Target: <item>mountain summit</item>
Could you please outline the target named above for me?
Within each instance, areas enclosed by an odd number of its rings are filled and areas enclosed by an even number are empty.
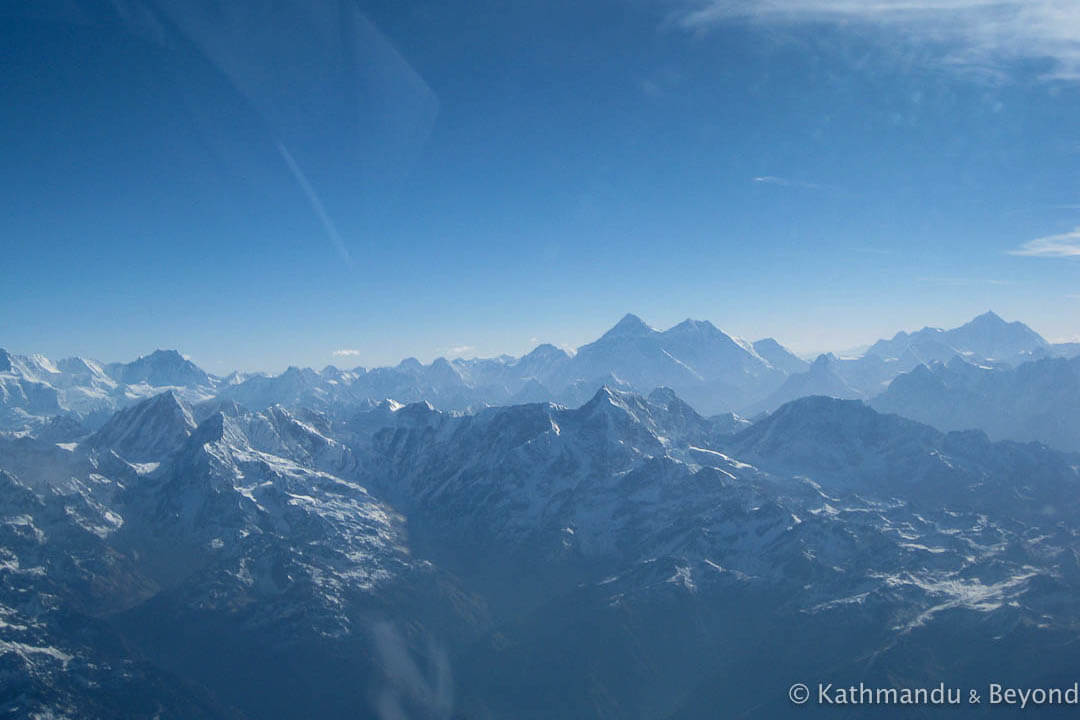
[[[623,337],[638,337],[647,336],[656,332],[654,329],[649,326],[639,317],[631,313],[628,313],[599,339],[602,341],[608,339]]]
[[[196,426],[191,410],[173,391],[167,391],[116,413],[108,422],[89,439],[88,444],[92,447],[112,450],[129,462],[150,462],[159,459],[171,449],[175,448],[192,433]]]
[[[970,360],[1015,363],[1034,357],[1036,353],[1046,349],[1050,343],[1022,322],[1007,322],[992,311],[987,311],[961,326],[948,330],[926,327],[914,333],[899,332],[890,340],[879,340],[865,353],[887,359],[895,359],[910,355],[922,362],[938,361],[945,362],[957,354]]]
[[[108,375],[118,382],[129,384],[145,383],[155,387],[212,386],[212,381],[208,374],[192,362],[184,357],[177,350],[162,350],[158,349],[149,355],[141,357],[129,363],[113,363],[106,366],[105,370]]]

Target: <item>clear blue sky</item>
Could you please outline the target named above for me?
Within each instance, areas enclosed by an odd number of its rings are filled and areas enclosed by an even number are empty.
[[[838,350],[927,324],[952,327],[989,308],[1060,340],[1080,333],[1080,6],[1043,0],[1021,3],[962,0],[854,0],[689,1],[661,0],[281,3],[273,17],[206,0],[37,4],[34,17],[9,11],[0,23],[0,244],[0,345],[15,351],[124,360],[160,347],[176,347],[211,371],[388,364],[410,355],[522,353],[540,341],[576,346],[598,335],[628,311],[661,328],[692,316],[751,339],[770,335],[801,351]]]

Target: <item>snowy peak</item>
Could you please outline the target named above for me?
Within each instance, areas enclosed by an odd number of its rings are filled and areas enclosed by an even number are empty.
[[[427,381],[434,383],[455,386],[463,384],[461,375],[445,357],[438,357],[426,369]]]
[[[61,372],[76,375],[84,375],[101,376],[105,374],[101,366],[94,362],[81,357],[76,356],[58,360],[56,365]]]
[[[790,375],[805,371],[808,367],[808,363],[772,338],[764,338],[753,343],[753,349],[758,355],[767,361],[774,367]]]
[[[569,354],[565,351],[549,343],[545,343],[539,345],[516,362],[535,361],[547,361],[558,358],[569,358]]]
[[[806,371],[789,376],[778,389],[764,400],[744,408],[744,413],[751,416],[763,412],[770,412],[776,408],[799,398],[811,396],[822,396],[849,399],[863,398],[863,393],[850,385],[838,372],[839,361],[832,353],[819,355]]]
[[[117,413],[88,440],[89,447],[112,450],[129,462],[140,463],[158,461],[176,449],[189,437],[196,426],[191,410],[172,390],[143,401]]]
[[[991,310],[987,310],[986,312],[973,318],[967,325],[985,325],[1002,327],[1008,325],[1001,317]]]
[[[858,400],[845,400],[821,396],[809,396],[787,403],[766,418],[734,436],[730,444],[731,452],[756,464],[764,460],[784,467],[799,468],[813,479],[815,473],[838,473],[865,468],[865,458],[887,459],[892,453],[899,453],[904,462],[929,457],[931,449],[941,444],[944,435],[928,426],[893,415],[882,415]],[[886,474],[892,470],[885,466],[868,468],[869,473]]]
[[[281,377],[285,378],[294,383],[316,383],[320,378],[319,373],[310,368],[301,368],[297,366],[289,366],[282,375]]]
[[[571,358],[567,352],[551,344],[541,344],[515,362],[512,366],[522,378],[539,381],[542,383],[554,373],[558,372]]]
[[[13,354],[0,350],[0,367],[6,368],[0,372],[11,373],[21,379],[38,383],[48,383],[60,375],[60,371],[48,358],[41,354],[23,355]]]
[[[105,367],[106,373],[116,381],[130,385],[145,383],[154,387],[203,387],[212,385],[212,380],[201,368],[185,358],[177,350],[157,350],[149,355],[141,357],[129,363],[113,363]]]
[[[583,428],[603,427],[608,434],[608,441],[651,454],[663,454],[665,449],[705,443],[716,430],[715,426],[700,415],[669,388],[657,388],[646,398],[632,392],[622,391],[604,385],[590,401],[577,410],[564,411],[567,416],[584,420]]]
[[[782,449],[815,440],[823,440],[828,444],[879,425],[885,416],[880,415],[859,401],[838,399],[824,396],[807,396],[788,402],[767,417],[737,435],[735,441],[738,446],[745,449],[754,448],[753,455],[770,454],[781,454]]]
[[[627,313],[621,320],[601,337],[600,341],[607,339],[631,337],[643,337],[655,334],[657,331],[650,327],[639,317],[631,313]]]
[[[711,322],[688,319],[661,333],[665,347],[696,367],[707,368],[710,364],[708,356],[713,353],[725,354],[730,353],[740,356],[748,356],[760,362],[752,345],[744,340],[731,336],[714,326]]]
[[[729,336],[707,321],[687,320],[663,332],[653,330],[635,316],[629,315],[599,340],[581,347],[567,364],[561,382],[549,381],[548,385],[557,391],[574,382],[591,382],[590,393],[598,378],[613,377],[637,392],[645,393],[658,386],[671,387],[700,411],[708,413],[724,412],[744,405],[748,399],[762,397],[777,387],[786,375],[757,354],[749,342]]]
[[[232,417],[218,410],[204,420],[193,430],[183,446],[183,456],[190,462],[192,458],[200,460],[206,457],[205,451],[215,447],[215,452],[208,453],[219,460],[238,451],[246,451],[250,449],[250,441],[241,428],[244,416]]]
[[[704,418],[697,413],[693,408],[677,395],[673,389],[665,387],[658,387],[647,396],[647,403],[653,409],[654,415],[656,410],[660,410],[662,414],[666,415],[671,418],[677,418],[683,421],[688,420],[697,423],[705,422]]]
[[[609,414],[614,413],[620,415],[624,414],[633,416],[633,408],[640,409],[644,406],[639,397],[630,392],[618,391],[604,384],[585,405],[580,408],[583,413],[592,415],[597,414]]]
[[[711,336],[722,332],[707,320],[701,321],[688,318],[665,331],[663,335],[688,335]]]
[[[990,310],[960,327],[946,333],[951,343],[964,351],[971,352],[985,359],[1007,361],[1016,356],[1028,355],[1049,345],[1047,341],[1022,322],[1007,322]]]
[[[867,351],[867,355],[876,355],[886,358],[902,358],[906,355],[917,358],[920,362],[939,361],[944,362],[958,354],[970,359],[1010,363],[1014,364],[1031,358],[1033,354],[1045,351],[1049,346],[1046,340],[1021,322],[1007,322],[991,310],[958,327],[948,330],[926,327],[914,333],[899,332],[890,340],[879,340]]]
[[[409,357],[400,361],[395,369],[404,372],[415,374],[422,372],[423,366],[421,362],[415,357]]]
[[[668,347],[690,352],[692,354],[709,351],[716,348],[718,344],[722,346],[733,345],[748,353],[753,355],[753,350],[737,340],[725,333],[707,320],[695,320],[689,318],[658,334],[662,342]]]
[[[1080,451],[1080,417],[1076,410],[1080,405],[1080,359],[1046,358],[1024,363],[1015,368],[980,366],[968,363],[957,357],[945,364],[921,365],[893,380],[886,391],[871,402],[879,411],[892,412],[924,422],[946,431],[976,427],[986,431],[991,438],[1021,441],[1038,441],[1061,450]]]

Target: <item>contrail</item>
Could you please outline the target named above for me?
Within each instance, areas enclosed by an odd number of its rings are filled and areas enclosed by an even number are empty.
[[[352,266],[351,256],[340,235],[332,219],[327,212],[319,196],[291,154],[281,141],[276,141],[275,145],[293,176],[304,192],[313,210],[319,219],[330,240],[347,265]]]

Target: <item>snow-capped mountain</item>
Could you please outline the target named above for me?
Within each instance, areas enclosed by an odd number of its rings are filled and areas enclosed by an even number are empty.
[[[789,375],[793,375],[808,370],[809,363],[796,355],[772,338],[764,338],[753,343],[753,348],[756,353],[776,368]]]
[[[210,375],[175,350],[159,350],[128,363],[102,364],[82,358],[69,358],[54,363],[41,355],[19,356],[0,351],[0,431],[40,434],[53,416],[66,415],[88,432],[98,429],[113,412],[170,389],[190,405],[217,398],[258,410],[276,405],[292,409],[315,409],[340,416],[388,398],[405,403],[427,401],[444,410],[471,411],[490,406],[552,401],[575,407],[585,402],[603,385],[646,393],[658,387],[671,387],[702,413],[727,413],[775,390],[789,375],[805,368],[806,364],[771,338],[754,344],[729,336],[707,322],[688,320],[662,332],[651,329],[636,316],[628,315],[599,339],[582,347],[574,354],[544,343],[520,358],[507,356],[485,359],[436,359],[428,365],[409,357],[393,367],[340,369],[332,366],[320,370],[292,367],[277,375],[232,373],[224,379]]]
[[[115,363],[105,366],[104,371],[117,382],[126,385],[146,384],[155,387],[212,387],[215,383],[209,375],[175,350],[162,350],[158,349],[149,355],[141,357],[129,363]]]
[[[170,717],[232,717],[237,706],[247,715],[304,717],[314,709],[335,716],[346,706],[371,708],[375,698],[429,711],[442,700],[416,697],[395,671],[395,653],[415,653],[438,660],[429,644],[458,638],[484,622],[485,610],[449,576],[410,555],[403,516],[358,485],[352,450],[320,433],[318,415],[303,421],[278,406],[256,414],[225,402],[195,410],[203,421],[194,426],[192,410],[170,391],[117,413],[101,430],[77,445],[60,447],[29,438],[9,439],[0,456],[5,466],[13,453],[35,453],[38,461],[20,465],[27,483],[1,472],[0,515],[29,544],[0,536],[4,580],[0,603],[6,615],[0,629],[0,648],[24,659],[7,667],[14,684],[32,694],[5,695],[0,706],[11,713],[28,707],[56,715],[138,717],[135,702],[114,715],[109,708],[124,707],[124,695],[155,697],[153,684],[175,675],[177,688],[160,694],[160,712]],[[90,620],[95,635],[62,630],[73,608],[109,620]],[[36,593],[52,592],[56,583],[68,594],[57,598],[67,614],[53,620],[54,606],[28,602]],[[333,669],[338,657],[349,657],[356,679],[342,687]],[[327,686],[326,701],[291,696],[296,683],[309,687]],[[259,673],[239,680],[234,673],[241,656]],[[50,467],[66,468],[66,483],[56,483]],[[128,680],[101,681],[112,667]],[[273,692],[258,688],[272,678]],[[27,637],[25,627],[44,628]]]
[[[866,395],[842,377],[841,362],[834,354],[821,354],[805,371],[790,375],[780,387],[762,400],[742,409],[743,415],[754,416],[764,412],[769,412],[793,400],[810,396],[824,396],[845,399],[862,399]]]
[[[1043,442],[1059,449],[1080,452],[1080,357],[1069,360],[1061,358],[1046,359],[1025,363],[1015,368],[993,368],[975,365],[956,357],[947,363],[924,364],[894,379],[887,390],[871,401],[875,408],[915,419],[945,430],[979,428],[995,439]]]
[[[725,334],[707,321],[687,320],[665,331],[654,330],[634,315],[627,315],[597,341],[581,347],[564,369],[561,385],[571,381],[586,381],[610,374],[641,393],[660,386],[670,387],[691,400],[693,405],[706,414],[729,411],[746,404],[748,400],[765,394],[781,384],[789,372],[775,366],[756,352],[752,344]],[[790,353],[765,345],[787,367],[791,366]]]
[[[987,312],[959,327],[948,330],[926,327],[914,333],[899,332],[891,339],[877,341],[858,357],[840,357],[830,354],[821,355],[813,366],[801,372],[793,372],[783,386],[770,396],[737,408],[743,415],[753,415],[762,411],[770,411],[791,400],[810,395],[823,395],[847,399],[872,398],[884,392],[893,379],[922,365],[936,362],[944,363],[958,356],[970,363],[993,367],[1013,367],[1031,360],[1051,356],[1068,356],[1067,346],[1053,346],[1023,323],[1005,321],[993,312]]]
[[[738,656],[797,677],[811,677],[823,646],[844,659],[837,677],[922,677],[940,663],[973,683],[992,670],[980,657],[1017,657],[1031,683],[1050,681],[1036,660],[1080,665],[1069,638],[1080,619],[1080,462],[1036,442],[1077,450],[1080,369],[1028,329],[988,313],[955,330],[901,334],[853,360],[825,354],[809,365],[769,338],[750,344],[692,319],[660,332],[631,315],[574,354],[546,344],[519,358],[405,360],[392,368],[288,369],[280,375],[211,376],[174,351],[158,351],[126,365],[0,353],[0,645],[5,681],[4,712],[62,717],[198,717],[394,717],[706,717],[719,692],[734,715],[773,717],[789,708]],[[977,656],[960,656],[955,647],[984,648]]]
[[[858,359],[825,354],[809,365],[771,338],[751,343],[727,335],[708,322],[687,320],[664,331],[655,330],[635,315],[627,315],[597,340],[572,353],[543,344],[521,358],[437,359],[426,365],[411,357],[392,367],[341,369],[329,366],[320,371],[293,366],[277,376],[232,374],[224,380],[208,374],[175,351],[158,351],[129,363],[102,364],[77,357],[53,362],[39,355],[19,356],[0,351],[0,430],[69,442],[99,428],[114,412],[169,389],[191,406],[215,398],[258,411],[277,405],[292,411],[317,410],[339,420],[391,397],[399,403],[428,402],[442,410],[473,412],[486,407],[545,402],[575,407],[587,402],[601,385],[646,395],[657,387],[668,387],[704,415],[735,411],[744,416],[756,416],[802,396],[823,395],[848,399],[871,399],[886,391],[893,379],[926,363],[958,358],[987,367],[1008,368],[1023,360],[1069,354],[1067,346],[1050,345],[1021,322],[1008,323],[991,311],[952,331],[928,328],[877,342]],[[1031,435],[1001,434],[993,427],[995,437],[1051,438],[1049,425],[1036,423],[1039,432]],[[913,409],[914,417],[933,419]],[[989,420],[978,426],[990,429]]]
[[[912,660],[996,640],[1039,681],[1035,651],[1066,667],[1080,660],[1068,640],[1079,617],[1078,463],[1043,446],[994,443],[979,433],[945,433],[853,402],[811,397],[787,404],[753,425],[732,416],[702,417],[671,388],[640,395],[604,386],[578,408],[543,402],[460,413],[390,400],[334,409],[270,407],[256,411],[223,396],[193,405],[170,390],[116,412],[98,431],[60,444],[28,435],[0,438],[0,576],[0,653],[15,694],[3,696],[4,709],[91,717],[138,716],[141,702],[157,699],[162,717],[345,717],[386,717],[387,707],[411,717],[702,716],[718,685],[736,713],[772,718],[786,709],[772,687],[730,664],[737,657],[809,678],[825,645],[849,660],[836,670],[842,678],[892,671],[919,677],[933,665]],[[985,667],[959,658],[948,660],[962,678],[976,678]]]
[[[993,312],[989,311],[959,327],[948,330],[926,327],[914,333],[899,332],[890,340],[879,340],[868,349],[866,354],[887,358],[901,358],[905,353],[912,352],[924,363],[932,361],[944,362],[957,355],[976,361],[1004,363],[1014,365],[1036,356],[1048,348],[1049,343],[1030,328],[1021,322],[1007,322]]]
[[[732,612],[750,626],[791,624],[788,637],[825,639],[831,625],[850,623],[873,632],[844,636],[848,654],[887,653],[914,634],[920,647],[935,647],[931,629],[963,617],[973,640],[999,624],[1034,622],[1047,607],[1065,600],[1077,580],[1075,546],[1071,529],[1038,541],[1025,529],[1041,523],[1072,523],[1080,480],[1075,463],[1042,447],[994,444],[975,433],[943,434],[912,421],[878,414],[860,403],[813,397],[793,403],[736,436],[716,434],[687,408],[605,389],[579,410],[543,405],[496,409],[458,418],[418,406],[423,421],[376,432],[371,468],[425,537],[418,546],[487,594],[500,616],[523,604],[532,609],[502,628],[499,642],[476,651],[468,705],[499,716],[522,712],[521,679],[549,694],[608,663],[608,675],[598,676],[617,715],[648,702],[660,716],[694,702],[694,685],[719,672],[740,641],[760,652],[761,636],[741,636],[729,623]],[[528,669],[562,656],[583,657],[612,641],[626,652],[625,662],[574,663],[536,678]],[[727,678],[723,686],[748,709],[765,697],[759,681],[756,694]],[[592,696],[563,692],[559,707],[600,712]],[[783,668],[807,662],[789,657],[784,642],[768,655]],[[496,581],[524,565],[530,572],[509,586]],[[1053,633],[1063,633],[1076,609],[1055,617]],[[672,632],[686,641],[677,651],[662,636]],[[551,628],[575,627],[571,640]],[[517,689],[511,700],[497,689],[508,685]],[[681,626],[672,616],[693,618]]]
[[[153,594],[155,586],[140,574],[131,558],[113,549],[108,540],[122,521],[115,513],[97,506],[76,494],[48,494],[41,498],[0,469],[0,661],[3,667],[3,692],[0,696],[0,712],[11,717],[59,717],[130,718],[159,716],[208,719],[241,718],[241,714],[208,697],[201,688],[125,651],[123,638],[101,615],[118,607],[137,603]]]
[[[603,384],[646,393],[659,386],[672,387],[704,413],[727,412],[776,388],[789,375],[807,365],[772,339],[758,342],[769,361],[748,342],[731,338],[707,322],[688,320],[660,333],[635,316],[628,314],[598,340],[583,346],[574,354],[544,343],[519,359],[507,356],[485,359],[437,359],[426,365],[411,357],[392,367],[343,371],[330,367],[320,372],[293,367],[277,377],[253,376],[223,387],[220,395],[256,409],[274,404],[339,411],[360,404],[392,398],[400,402],[429,401],[440,409],[470,411],[487,406],[549,401],[575,406],[587,401]]]
[[[196,425],[190,409],[173,391],[167,391],[118,412],[85,442],[89,447],[108,448],[130,462],[153,462],[169,452],[190,436]]]
[[[13,355],[0,348],[0,419],[5,427],[27,425],[32,418],[43,416],[47,417],[62,412],[59,395],[55,388],[40,378],[54,375],[37,358]]]
[[[0,432],[41,432],[53,417],[64,416],[83,425],[86,432],[97,428],[117,410],[170,389],[189,402],[199,402],[213,397],[219,382],[175,351],[158,351],[129,363],[116,363],[104,366],[95,361],[77,357],[67,358],[54,362],[41,355],[21,356],[0,350]]]

